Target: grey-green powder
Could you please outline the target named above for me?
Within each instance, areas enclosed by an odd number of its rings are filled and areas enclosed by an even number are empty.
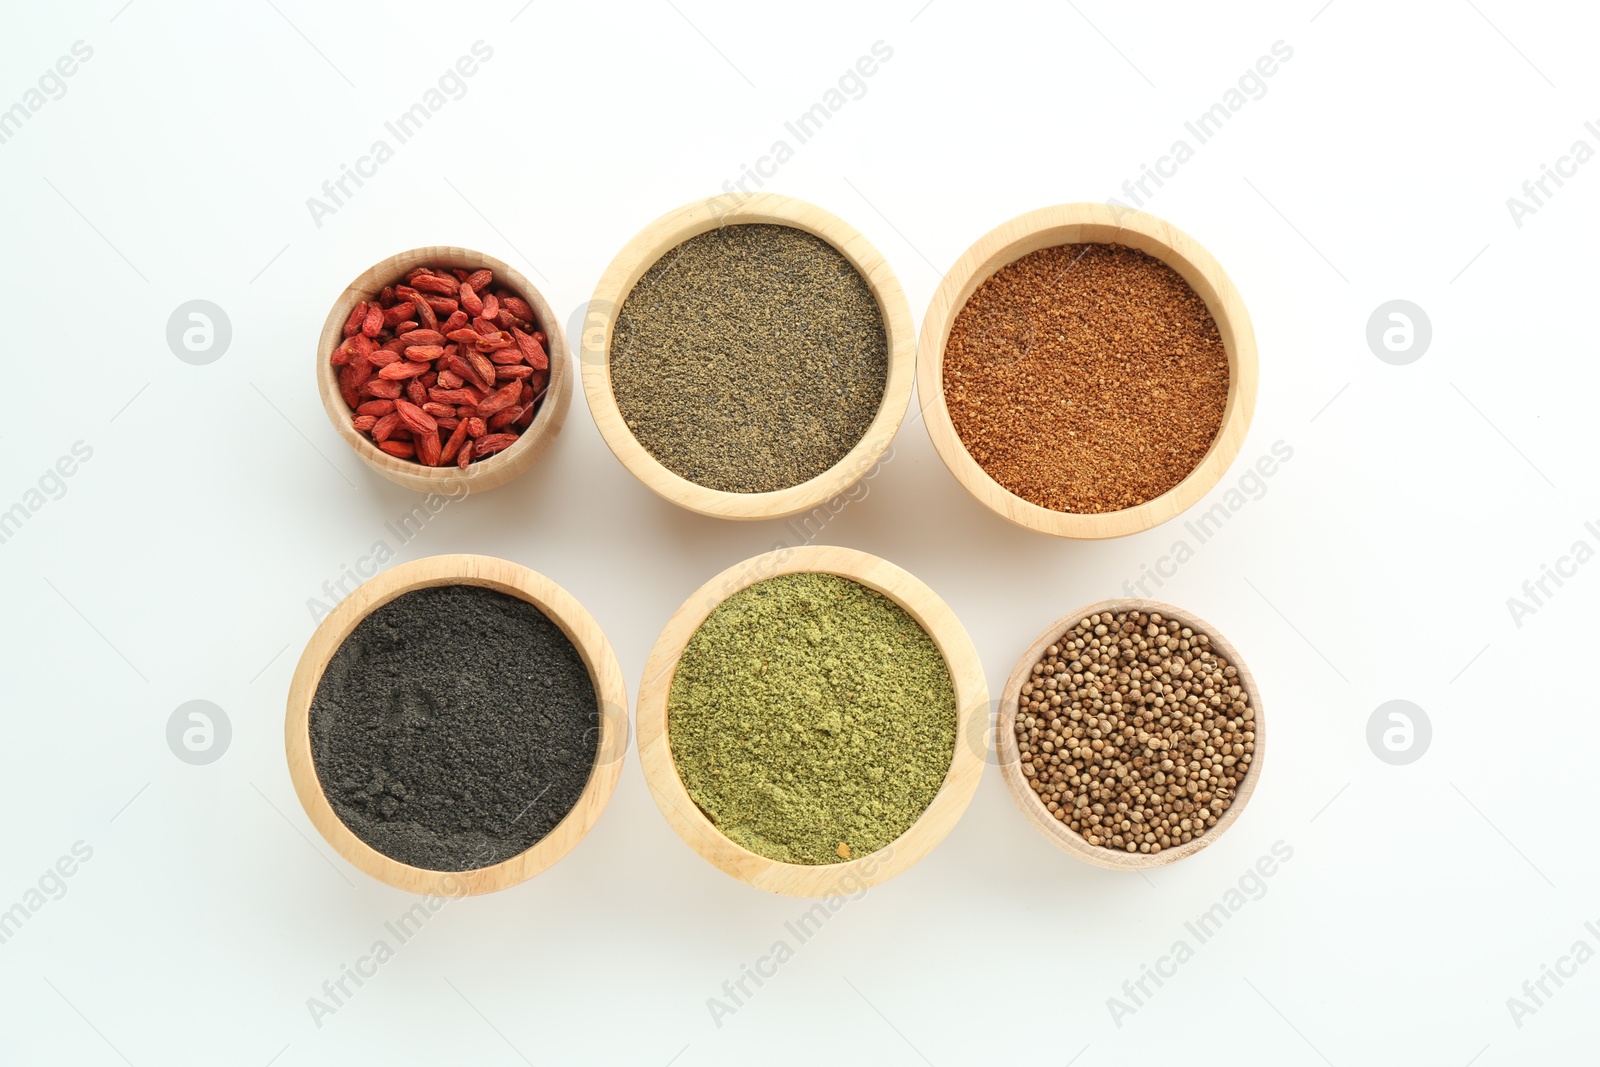
[[[865,434],[881,403],[887,378],[888,344],[881,310],[866,281],[845,256],[823,239],[789,226],[740,223],[697,235],[668,252],[638,282],[619,311],[609,356],[613,391],[621,414],[638,441],[664,466],[690,481],[720,491],[746,493],[774,491],[800,484],[835,466]]]
[[[834,864],[879,850],[904,833],[933,800],[949,770],[956,740],[957,710],[952,681],[939,648],[914,619],[894,601],[855,582],[832,574],[806,573],[774,577],[735,593],[714,610],[691,637],[676,668],[668,700],[668,734],[678,773],[693,800],[727,837],[751,851],[786,863]]]

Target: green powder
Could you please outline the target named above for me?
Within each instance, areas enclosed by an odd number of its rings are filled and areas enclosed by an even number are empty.
[[[905,610],[884,595],[835,574],[803,573],[776,577],[748,587],[719,604],[692,636],[676,669],[668,701],[668,732],[677,770],[691,797],[727,837],[754,852],[785,863],[835,864],[879,850],[903,834],[931,803],[950,767],[957,733],[956,697],[945,661],[931,638]]]
[[[619,312],[609,355],[613,393],[623,418],[639,443],[667,468],[689,481],[724,492],[751,493],[775,491],[806,482],[840,462],[865,434],[881,404],[887,378],[888,346],[882,312],[868,284],[847,258],[825,240],[790,226],[740,223],[697,235],[666,253],[637,283]]]

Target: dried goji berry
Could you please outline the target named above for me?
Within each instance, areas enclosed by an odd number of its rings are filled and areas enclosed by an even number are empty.
[[[335,368],[339,391],[352,412],[351,427],[371,437],[386,453],[431,465],[454,463],[463,466],[506,450],[533,418],[548,381],[548,360],[531,304],[520,296],[496,285],[492,271],[419,267],[407,272],[404,281],[384,286],[376,298],[356,302],[341,331],[342,337],[328,357]]]
[[[360,301],[352,311],[343,328],[344,337],[350,337],[361,332],[365,322],[368,305],[366,301]]]
[[[397,411],[377,419],[371,431],[373,438],[376,442],[381,443],[391,437],[401,424],[401,417]]]
[[[459,420],[455,426],[442,451],[440,459],[440,464],[448,464],[455,461],[463,444],[467,441],[467,420]]]
[[[424,465],[431,466],[439,466],[441,457],[441,445],[437,432],[430,432],[416,437],[417,456]]]
[[[405,399],[396,400],[395,414],[416,434],[437,434],[437,424],[433,416],[424,411],[418,406]]]
[[[429,364],[398,360],[383,367],[379,372],[380,377],[391,380],[403,380],[418,376],[427,372]]]
[[[422,326],[429,329],[438,329],[437,317],[431,305],[420,293],[414,293],[411,297],[409,302]]]
[[[414,288],[422,292],[450,296],[455,296],[460,288],[460,282],[448,275],[428,274],[422,274],[412,279],[411,283]]]
[[[415,446],[409,441],[387,440],[378,444],[379,448],[387,454],[404,459],[411,459],[415,457]]]
[[[518,439],[518,435],[514,433],[489,434],[475,440],[475,453],[480,456],[500,451],[515,443]]]

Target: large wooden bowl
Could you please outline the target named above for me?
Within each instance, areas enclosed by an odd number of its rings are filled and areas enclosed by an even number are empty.
[[[332,306],[319,339],[316,363],[317,383],[323,406],[335,430],[366,464],[389,481],[419,492],[449,491],[453,496],[463,483],[469,493],[486,491],[503,485],[532,466],[552,442],[564,422],[572,391],[571,358],[560,320],[541,293],[522,274],[500,260],[479,252],[454,246],[431,246],[412,249],[389,257],[363,272],[341,293]],[[329,360],[342,339],[345,323],[359,301],[375,301],[385,286],[402,282],[409,271],[420,266],[491,270],[497,282],[529,302],[547,339],[550,374],[544,398],[530,423],[513,445],[462,470],[454,465],[435,467],[389,455],[351,425],[354,415],[339,392],[337,372]]]
[[[883,256],[855,228],[813,204],[776,194],[762,193],[694,202],[662,216],[634,237],[616,256],[599,282],[586,312],[580,348],[585,395],[601,435],[621,463],[649,489],[675,504],[706,516],[747,520],[778,518],[813,509],[845,492],[872,469],[887,448],[908,410],[914,374],[915,340],[910,311],[899,282]],[[675,246],[704,232],[736,224],[772,224],[793,227],[823,239],[841,253],[866,281],[881,310],[888,343],[888,369],[882,401],[865,434],[835,466],[796,486],[764,493],[725,492],[700,485],[673,472],[651,455],[628,428],[614,397],[610,368],[610,352],[617,316],[641,277]]]
[[[1265,712],[1259,689],[1243,659],[1214,626],[1190,612],[1155,600],[1112,598],[1068,614],[1053,622],[1019,659],[1004,688],[997,707],[994,729],[1001,772],[1009,791],[1029,823],[1062,850],[1093,865],[1116,870],[1141,870],[1167,865],[1188,857],[1215,843],[1242,814],[1259,781],[1266,744]],[[1080,834],[1053,817],[1023,775],[1014,725],[1020,702],[1020,689],[1047,648],[1084,619],[1098,613],[1127,611],[1158,613],[1209,637],[1211,648],[1238,671],[1238,681],[1255,713],[1253,728],[1255,736],[1251,762],[1229,807],[1212,827],[1183,844],[1165,848],[1157,853],[1124,852],[1089,844]]]
[[[925,424],[938,455],[963,487],[983,505],[1016,525],[1058,537],[1084,539],[1114,538],[1148,529],[1179,515],[1214,487],[1237,456],[1249,428],[1257,396],[1257,355],[1252,325],[1238,291],[1216,260],[1188,235],[1156,217],[1093,203],[1079,203],[1043,208],[1008,221],[980,238],[953,266],[937,290],[924,319],[917,355],[917,386]],[[1204,301],[1217,326],[1229,359],[1229,392],[1219,429],[1203,459],[1182,481],[1162,495],[1131,508],[1098,514],[1067,513],[1047,509],[1017,496],[993,479],[968,452],[952,423],[944,395],[943,366],[946,345],[952,325],[974,291],[998,270],[1039,249],[1079,243],[1115,243],[1141,250],[1175,270]]]
[[[300,658],[288,693],[285,741],[290,774],[299,800],[317,831],[343,857],[365,873],[389,885],[415,893],[456,897],[494,892],[525,881],[559,860],[588,833],[600,816],[615,787],[628,746],[627,693],[614,652],[593,617],[563,588],[534,571],[501,559],[474,555],[440,555],[402,564],[362,584],[321,621]],[[412,590],[449,585],[472,585],[491,589],[527,601],[547,616],[577,648],[594,686],[601,720],[595,765],[575,805],[554,829],[524,852],[492,865],[468,871],[436,871],[413,867],[377,851],[351,831],[333,809],[321,785],[312,754],[309,719],[312,701],[329,661],[357,625],[373,611]]]
[[[930,589],[903,569],[870,554],[839,547],[808,546],[765,553],[729,568],[698,589],[669,620],[652,650],[639,691],[637,721],[640,760],[649,788],[668,823],[702,857],[734,878],[770,892],[805,897],[848,895],[890,879],[915,864],[949,833],[969,804],[982,773],[987,750],[988,692],[980,661],[964,629],[951,610]],[[919,623],[942,653],[954,687],[958,717],[956,740],[948,773],[930,805],[900,837],[876,852],[835,864],[795,864],[774,860],[745,849],[725,836],[694,802],[678,774],[668,732],[668,699],[678,661],[691,637],[711,612],[732,594],[771,577],[802,572],[828,573],[847,578],[889,597]]]

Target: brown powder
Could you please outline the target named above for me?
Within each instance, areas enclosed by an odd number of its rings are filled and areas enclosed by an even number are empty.
[[[1173,269],[1141,251],[1113,244],[1085,244],[1039,249],[1002,268],[980,285],[954,319],[943,363],[944,397],[957,435],[978,464],[1004,488],[1037,505],[1060,512],[1103,513],[1136,506],[1172,489],[1200,463],[1219,429],[1229,389],[1228,355],[1206,304]]]

